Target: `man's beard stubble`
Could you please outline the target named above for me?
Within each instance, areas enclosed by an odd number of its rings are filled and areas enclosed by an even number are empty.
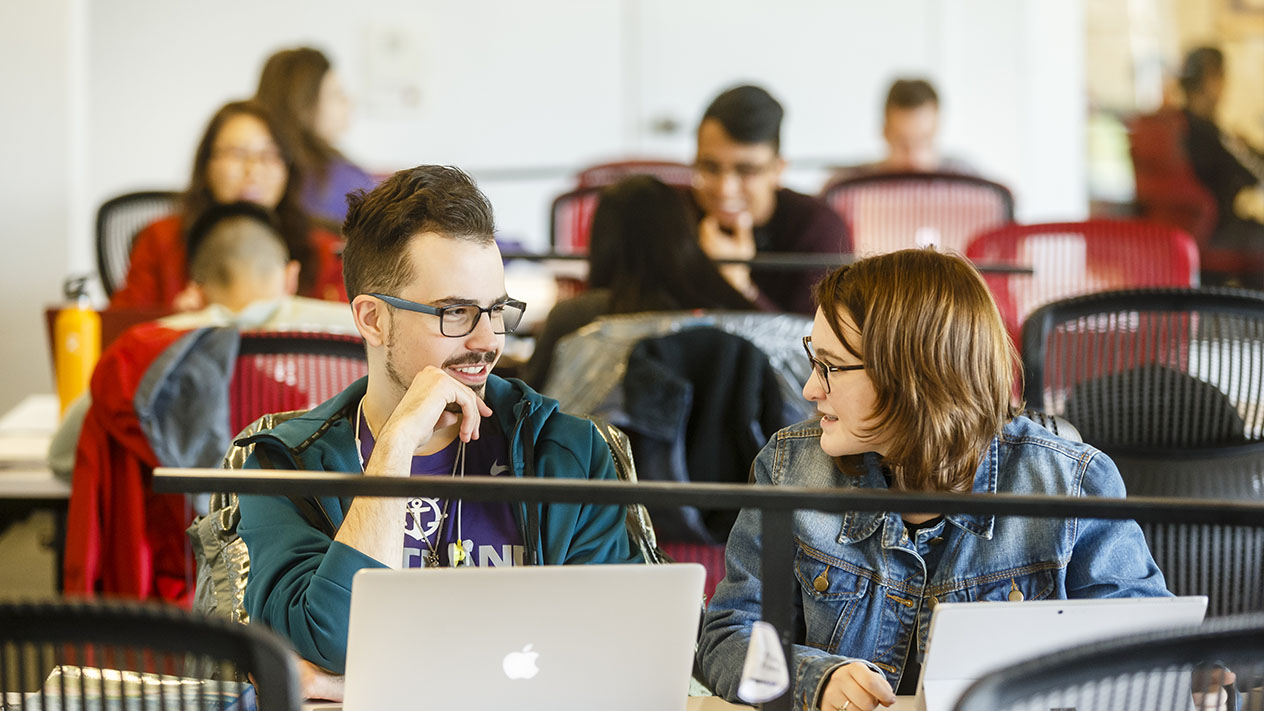
[[[396,325],[393,321],[387,335],[385,370],[392,383],[396,386],[401,398],[411,385],[411,381],[404,378],[395,363],[394,351],[397,343]],[[439,368],[446,369],[450,367],[470,366],[494,363],[497,359],[498,351],[466,353],[452,358],[444,362]],[[486,384],[471,388],[480,399],[484,398]],[[444,409],[454,412],[460,412],[460,407],[453,403]]]

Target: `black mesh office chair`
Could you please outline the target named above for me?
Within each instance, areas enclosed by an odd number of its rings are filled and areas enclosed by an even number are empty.
[[[301,706],[295,656],[281,639],[269,631],[215,618],[199,617],[175,608],[116,603],[57,602],[30,604],[0,604],[0,709],[138,708],[189,709],[229,708],[225,703],[246,693],[247,674],[253,683],[259,708],[275,711],[298,711]]]
[[[1264,616],[1249,616],[1211,621],[1200,627],[1133,636],[1087,645],[1034,659],[992,673],[975,682],[955,704],[954,711],[1000,711],[1072,709],[1079,711],[1179,711],[1223,708],[1254,711],[1264,710]],[[1221,686],[1227,670],[1237,678],[1231,685]]]
[[[1169,590],[1179,595],[1208,595],[1208,617],[1251,612],[1264,612],[1264,527],[1169,523],[1141,523],[1153,557],[1164,573]],[[1130,496],[1145,496],[1224,499],[1246,501],[1264,501],[1264,442],[1233,447],[1149,452],[1136,450],[1108,452],[1119,468]]]
[[[1205,288],[1156,288],[1096,293],[1052,303],[1035,311],[1024,325],[1022,355],[1026,376],[1026,403],[1032,408],[1065,417],[1079,429],[1084,441],[1104,449],[1128,448],[1173,449],[1235,445],[1264,440],[1264,293],[1244,290]]]
[[[98,211],[96,226],[97,258],[100,278],[106,294],[111,296],[123,282],[128,269],[133,241],[139,231],[158,218],[174,213],[177,209],[180,193],[171,191],[145,191],[129,193],[115,197],[102,204]]]
[[[1099,293],[1056,302],[1036,310],[1023,328],[1023,359],[1027,375],[1027,403],[1065,417],[1078,428],[1084,440],[1104,450],[1118,465],[1130,496],[1264,500],[1264,293],[1224,289],[1158,288]],[[1173,593],[1208,595],[1210,616],[1264,610],[1264,528],[1178,524],[1143,524],[1148,543]]]

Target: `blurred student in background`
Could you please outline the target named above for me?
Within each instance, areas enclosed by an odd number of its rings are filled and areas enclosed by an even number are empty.
[[[945,157],[940,153],[938,138],[940,109],[939,96],[933,85],[927,80],[915,78],[911,79],[898,79],[890,86],[884,106],[883,138],[887,148],[887,154],[881,161],[845,168],[836,175],[836,179],[848,178],[874,174],[904,172],[944,172],[969,175],[975,172],[969,165],[957,159]]]
[[[1188,125],[1185,143],[1195,175],[1215,199],[1218,215],[1211,242],[1214,246],[1235,249],[1264,250],[1264,154],[1254,149],[1239,138],[1222,132],[1215,119],[1225,85],[1225,60],[1222,51],[1212,47],[1197,47],[1186,56],[1179,81],[1185,95],[1185,114]],[[1251,286],[1259,288],[1263,279],[1257,275]]]
[[[342,240],[333,233],[313,226],[298,197],[302,175],[293,153],[269,111],[261,104],[251,101],[227,103],[213,116],[197,148],[189,186],[183,196],[180,214],[159,219],[139,232],[132,247],[129,270],[123,287],[112,296],[110,308],[168,307],[177,310],[195,309],[205,305],[199,290],[191,288],[189,277],[189,229],[212,206],[241,201],[254,203],[272,211],[291,258],[300,262],[299,293],[309,297],[345,301],[339,256]]]
[[[193,593],[191,556],[185,531],[193,514],[182,495],[155,494],[148,483],[155,466],[217,466],[234,433],[227,430],[228,387],[236,354],[237,331],[269,330],[356,334],[350,309],[344,304],[292,296],[298,280],[299,264],[291,259],[272,212],[248,202],[211,206],[189,229],[191,287],[207,305],[199,310],[177,314],[128,329],[106,349],[93,374],[90,393],[72,405],[50,446],[50,466],[58,475],[72,478],[70,503],[73,519],[67,526],[64,593],[77,595],[104,594],[175,602],[188,607]]]
[[[338,73],[333,70],[330,60],[319,50],[307,46],[278,51],[268,58],[262,71],[255,99],[266,106],[277,120],[294,149],[294,159],[304,178],[301,193],[303,207],[315,218],[339,226],[347,211],[346,194],[357,189],[369,190],[376,184],[373,178],[346,158],[336,147],[349,125],[352,106]]]
[[[780,103],[762,88],[745,84],[723,92],[708,106],[698,127],[692,199],[702,218],[697,227],[699,243],[712,259],[751,259],[758,252],[818,253],[836,255],[852,250],[842,219],[820,200],[783,187],[780,180],[787,163],[780,153],[780,132],[784,111]],[[750,301],[763,297],[782,310],[812,314],[811,287],[826,271],[754,271],[742,266],[725,270],[728,277],[741,283],[740,272],[750,273],[745,295]]]
[[[721,273],[699,246],[694,228],[697,221],[679,191],[650,176],[631,176],[603,190],[594,215],[589,257],[589,291],[559,303],[549,313],[523,377],[532,387],[540,387],[547,379],[557,341],[603,315],[641,312],[704,309],[749,310],[776,308],[766,300],[751,301]]]

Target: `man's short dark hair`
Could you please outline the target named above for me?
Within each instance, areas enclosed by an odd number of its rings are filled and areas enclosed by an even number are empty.
[[[891,86],[888,92],[884,110],[888,112],[895,110],[909,110],[916,109],[928,104],[938,107],[939,103],[938,95],[932,84],[924,79],[917,78],[915,79],[897,79]]]
[[[784,111],[783,106],[763,88],[752,85],[742,85],[730,89],[717,96],[705,111],[702,121],[715,118],[734,141],[745,144],[770,144],[779,154],[780,144],[780,132]]]
[[[398,172],[369,192],[359,190],[348,195],[348,211],[343,227],[346,243],[343,253],[343,272],[348,298],[353,299],[359,294],[374,292],[396,295],[413,276],[412,264],[407,258],[407,245],[414,235],[432,232],[448,238],[480,244],[494,244],[494,219],[491,205],[470,176],[456,167],[424,165]]]
[[[272,212],[254,203],[244,201],[212,205],[195,220],[188,231],[187,266],[191,280],[200,284],[228,285],[245,270],[263,273],[272,268],[282,268],[290,257],[276,217]],[[252,226],[257,229],[235,229],[243,226]]]
[[[1207,46],[1202,46],[1194,49],[1189,52],[1184,61],[1179,79],[1182,88],[1187,94],[1194,94],[1201,90],[1207,79],[1213,75],[1223,73],[1224,69],[1224,55],[1218,48]]]

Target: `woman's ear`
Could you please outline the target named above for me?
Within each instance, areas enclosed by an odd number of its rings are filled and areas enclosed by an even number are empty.
[[[361,293],[350,302],[356,327],[368,346],[379,347],[385,344],[390,327],[390,318],[386,304],[377,298]]]

